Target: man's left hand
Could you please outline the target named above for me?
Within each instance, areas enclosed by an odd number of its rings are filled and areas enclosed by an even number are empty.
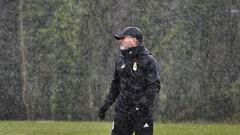
[[[106,109],[108,108],[104,106],[100,108],[99,115],[100,120],[103,120],[105,118],[105,114],[108,109]]]

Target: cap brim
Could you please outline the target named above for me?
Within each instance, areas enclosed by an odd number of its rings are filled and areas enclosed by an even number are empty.
[[[118,40],[122,39],[127,35],[123,34],[118,34],[120,35],[114,35],[115,39]]]

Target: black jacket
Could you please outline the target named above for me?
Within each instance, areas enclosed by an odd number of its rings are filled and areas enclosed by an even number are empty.
[[[104,104],[108,109],[117,99],[115,108],[116,112],[116,115],[126,115],[130,113],[133,109],[138,108],[144,112],[146,117],[152,116],[152,111],[154,98],[156,94],[160,91],[160,79],[158,67],[154,58],[151,54],[145,47],[140,45],[140,46],[123,51],[121,56],[117,58],[115,65],[114,79],[113,79],[109,93],[106,98]]]

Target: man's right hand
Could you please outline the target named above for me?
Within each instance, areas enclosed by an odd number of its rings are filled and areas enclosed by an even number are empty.
[[[129,112],[128,117],[128,119],[131,120],[135,119],[137,117],[139,110],[140,109],[135,107]]]
[[[99,115],[100,120],[103,120],[105,118],[105,114],[108,109],[106,106],[104,106],[100,108]]]
[[[148,111],[148,109],[146,108],[143,109],[138,107],[134,107],[129,113],[128,116],[129,120],[138,119],[136,118],[142,117],[146,115],[147,115]]]

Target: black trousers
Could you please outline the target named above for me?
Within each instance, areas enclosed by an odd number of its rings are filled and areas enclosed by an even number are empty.
[[[112,128],[112,135],[133,135],[134,131],[135,133],[135,135],[153,135],[153,120],[150,118],[139,118],[131,120],[125,117],[115,117]]]

